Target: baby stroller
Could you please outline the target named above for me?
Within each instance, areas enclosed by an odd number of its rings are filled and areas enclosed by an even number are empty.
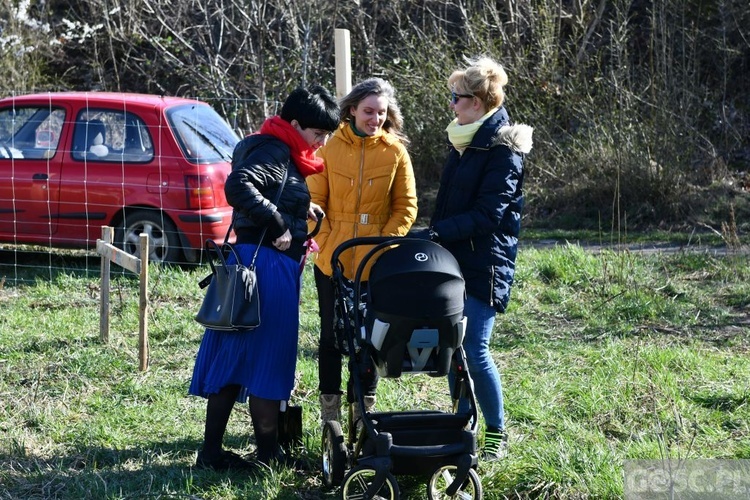
[[[427,499],[448,498],[482,499],[482,488],[477,471],[477,445],[476,440],[477,410],[462,344],[466,320],[463,315],[464,281],[457,263],[451,253],[436,243],[417,238],[367,237],[348,240],[337,247],[332,256],[334,286],[337,314],[346,351],[354,401],[362,408],[362,426],[353,421],[349,410],[349,432],[346,440],[339,421],[324,422],[322,441],[322,474],[324,484],[329,487],[341,485],[342,499],[396,499],[400,496],[396,475],[428,476]],[[398,378],[404,373],[423,373],[435,377],[446,377],[451,370],[454,382],[451,391],[454,412],[445,412],[431,409],[396,412],[365,412],[362,375],[373,370],[383,378]],[[345,250],[362,245],[373,247],[365,254],[352,283],[344,277],[340,256]],[[465,398],[470,402],[468,411],[458,412],[458,398]],[[371,268],[366,286],[360,278],[369,264]]]

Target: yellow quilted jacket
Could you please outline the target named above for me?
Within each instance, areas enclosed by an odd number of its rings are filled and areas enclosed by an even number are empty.
[[[327,275],[332,275],[331,257],[336,247],[344,241],[354,237],[371,236],[403,236],[408,232],[417,216],[417,200],[414,174],[410,158],[405,147],[395,136],[383,131],[371,137],[359,137],[353,131],[349,123],[342,123],[329,141],[317,153],[325,162],[324,172],[306,178],[313,202],[319,204],[325,212],[326,216],[315,239],[320,248],[314,263]],[[342,254],[340,260],[344,267],[344,275],[353,280],[358,265],[371,246],[358,246]],[[314,227],[314,222],[310,222],[309,227]],[[366,273],[362,279],[367,280]]]

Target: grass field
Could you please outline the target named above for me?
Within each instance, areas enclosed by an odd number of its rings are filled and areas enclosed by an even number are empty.
[[[498,318],[492,347],[502,372],[511,452],[503,462],[479,465],[486,498],[618,498],[623,496],[623,461],[629,459],[703,458],[750,459],[750,259],[746,253],[685,252],[640,254],[626,250],[590,252],[577,245],[560,245],[543,249],[524,247],[519,254],[517,279],[509,311]],[[259,481],[239,473],[215,473],[192,468],[202,438],[205,401],[185,394],[202,331],[192,319],[203,294],[196,284],[207,269],[151,268],[149,313],[150,365],[146,372],[137,370],[138,284],[132,276],[118,276],[112,286],[110,343],[99,342],[98,260],[69,258],[67,270],[50,274],[49,269],[26,266],[20,282],[6,282],[0,291],[0,498],[27,499],[222,498],[335,499],[336,492],[323,490],[318,472],[320,455],[316,363],[317,313],[311,269],[304,276],[297,388],[292,403],[304,406],[305,453],[314,470],[300,474],[285,469],[271,470]],[[447,403],[444,381],[414,375],[381,383],[378,407],[393,409],[426,408]],[[252,429],[246,405],[241,405],[231,417],[226,446],[242,454],[253,451]],[[403,499],[425,499],[425,478],[398,477]]]

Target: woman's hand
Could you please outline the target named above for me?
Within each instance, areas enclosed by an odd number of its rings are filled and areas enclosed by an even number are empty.
[[[311,202],[308,211],[308,219],[312,220],[317,222],[319,217],[325,217],[325,214],[322,208],[316,203]]]
[[[285,251],[290,247],[292,239],[290,231],[287,229],[284,234],[283,234],[272,242],[273,246],[277,249],[281,251]]]

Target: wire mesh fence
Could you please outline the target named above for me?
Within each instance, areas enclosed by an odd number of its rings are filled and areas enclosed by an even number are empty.
[[[205,240],[223,238],[232,214],[223,192],[223,184],[231,168],[232,150],[241,137],[257,129],[268,111],[275,115],[279,102],[213,98],[180,98],[100,92],[47,93],[16,95],[0,100],[0,278],[4,286],[42,279],[51,280],[60,273],[75,273],[96,278],[99,274],[99,259],[94,250],[103,225],[115,228],[115,245],[136,255],[139,234],[146,233],[151,241],[149,255],[152,262],[199,265],[204,261],[202,250]]]

